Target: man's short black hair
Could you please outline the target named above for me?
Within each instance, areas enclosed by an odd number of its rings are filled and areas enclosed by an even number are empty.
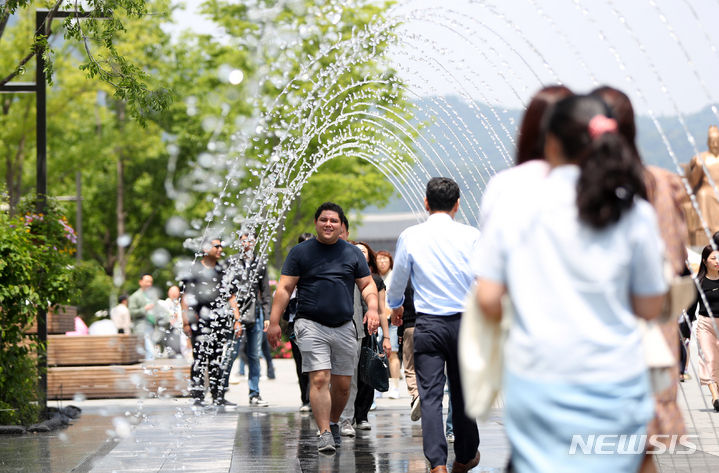
[[[314,219],[316,222],[323,211],[333,211],[337,213],[339,217],[341,223],[345,223],[349,230],[348,222],[342,208],[338,205],[332,202],[325,202],[319,206],[315,213]]]
[[[460,192],[459,187],[455,181],[449,178],[443,177],[434,177],[428,183],[426,189],[426,197],[430,211],[451,211],[458,200],[460,196]]]
[[[122,303],[123,301],[128,300],[128,296],[124,294],[118,297],[118,303]]]

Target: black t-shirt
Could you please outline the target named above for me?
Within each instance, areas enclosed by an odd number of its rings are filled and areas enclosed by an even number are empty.
[[[710,308],[712,312],[713,317],[719,318],[719,280],[712,280],[705,277],[700,284]],[[703,301],[698,292],[694,303],[687,312],[690,316],[693,319],[697,303],[699,307],[698,314],[705,316],[709,316],[709,313]]]
[[[297,318],[305,318],[330,327],[339,326],[353,319],[353,302],[355,279],[367,277],[370,273],[362,251],[341,239],[331,245],[324,244],[313,238],[300,243],[290,250],[281,271],[282,275],[299,277],[297,288]]]
[[[202,307],[206,307],[211,309],[221,306],[223,301],[229,297],[222,294],[221,287],[225,269],[222,263],[217,263],[214,267],[210,268],[206,267],[199,259],[192,264],[190,272],[183,280],[183,289],[188,306],[199,313]]]

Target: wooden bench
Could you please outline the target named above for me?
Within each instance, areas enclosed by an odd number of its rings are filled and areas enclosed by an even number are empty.
[[[188,396],[188,383],[190,375],[190,364],[184,360],[162,359],[129,365],[79,366],[70,367],[68,366],[52,367],[48,369],[48,400],[61,399],[73,399],[77,395],[88,399],[181,396]]]
[[[191,365],[183,359],[161,359],[142,362],[143,339],[139,335],[119,334],[115,335],[90,335],[82,336],[48,335],[48,399],[72,399],[77,395],[90,399],[174,396],[186,396]]]
[[[48,335],[47,351],[48,365],[53,366],[121,365],[141,362],[143,357],[138,348],[142,348],[142,339],[138,335],[119,334],[115,335],[90,335],[82,336]]]

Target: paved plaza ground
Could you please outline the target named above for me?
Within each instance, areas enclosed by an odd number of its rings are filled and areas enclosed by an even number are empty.
[[[240,404],[237,409],[220,413],[211,409],[193,410],[188,399],[118,400],[91,400],[72,403],[83,408],[82,416],[68,428],[60,432],[0,438],[0,472],[119,472],[250,472],[254,473],[273,472],[390,472],[394,473],[427,471],[423,454],[420,423],[409,420],[409,398],[405,388],[400,399],[378,399],[378,408],[368,416],[373,430],[360,432],[355,439],[343,438],[343,443],[337,454],[329,456],[318,454],[316,448],[316,427],[310,414],[299,414],[299,394],[292,360],[275,360],[277,380],[261,380],[261,394],[271,405],[265,408],[248,407],[246,380],[232,386],[228,398]],[[657,457],[660,472],[719,472],[719,416],[708,403],[707,396],[701,397],[695,378],[682,384],[679,397],[692,434],[698,434],[698,451],[690,455],[661,455]],[[501,472],[506,464],[509,452],[501,422],[501,402],[488,421],[480,426],[481,446],[481,463],[473,472]]]

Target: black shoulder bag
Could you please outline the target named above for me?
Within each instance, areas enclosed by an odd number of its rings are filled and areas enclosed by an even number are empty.
[[[380,352],[375,336],[370,335],[370,346],[363,346],[361,350],[358,372],[360,378],[364,383],[381,392],[386,392],[389,388],[389,373],[387,361],[384,353]]]

